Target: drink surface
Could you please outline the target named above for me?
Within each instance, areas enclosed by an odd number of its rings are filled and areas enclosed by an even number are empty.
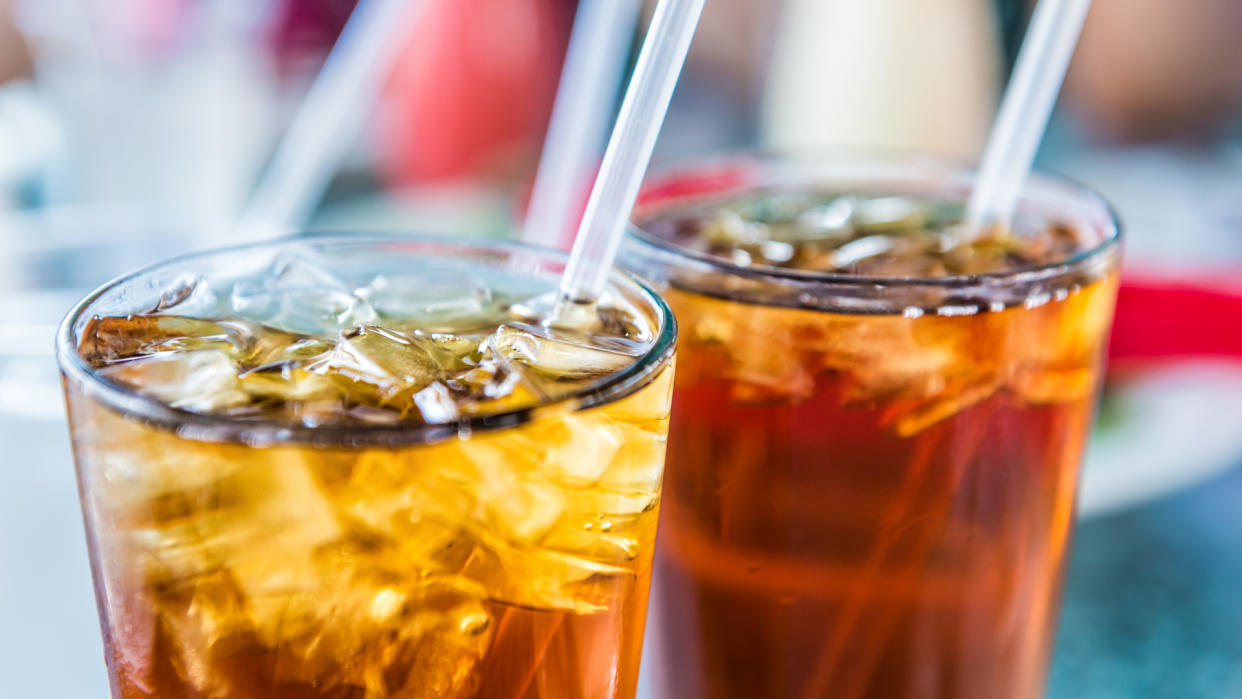
[[[1091,423],[1116,284],[1113,264],[1059,273],[1028,284],[1006,276],[968,290],[933,283],[957,275],[1012,272],[1070,258],[1101,241],[1065,225],[1017,234],[991,230],[973,244],[958,245],[957,207],[913,197],[758,193],[658,213],[640,226],[685,252],[735,265],[705,272],[688,264],[664,272],[681,332],[655,588],[659,697],[885,697],[1041,697],[1074,511],[1079,458]],[[844,292],[775,293],[752,284],[746,270],[807,271],[909,279],[868,287],[865,278],[844,285],[873,295],[901,291],[889,309],[853,312]]]
[[[424,261],[360,280],[339,273],[344,261],[314,261],[301,254],[275,261],[266,275],[178,284],[149,313],[91,318],[80,333],[79,351],[100,376],[185,413],[181,426],[125,416],[73,382],[67,383],[71,420],[114,693],[118,697],[320,698],[439,697],[630,697],[634,696],[659,496],[672,376],[667,367],[635,389],[594,407],[557,409],[502,430],[477,421],[577,396],[638,363],[657,335],[649,316],[617,294],[567,328],[543,328],[527,303],[543,287],[494,271],[486,278],[451,260]],[[195,413],[267,429],[310,428],[330,435],[318,443],[203,438]],[[375,441],[352,447],[339,437],[381,428],[445,425],[464,425],[461,432],[435,439]]]
[[[543,320],[547,294],[536,296],[531,281],[495,269],[485,277],[447,259],[411,262],[410,269],[371,274],[331,275],[333,261],[304,251],[276,259],[264,278],[180,279],[148,312],[93,318],[81,333],[80,352],[100,376],[185,411],[223,416],[235,421],[273,421],[309,427],[452,423],[464,417],[483,416],[555,402],[626,369],[652,347],[656,333],[649,320],[621,295],[609,294],[597,306],[576,308],[551,328]]]
[[[1016,231],[999,225],[973,232],[962,222],[963,206],[941,198],[896,193],[872,194],[759,191],[726,201],[708,201],[644,220],[641,228],[682,248],[740,266],[879,277],[927,279],[1001,273],[1065,261],[1100,244],[1099,233],[1057,222],[1030,218],[1017,222]]]

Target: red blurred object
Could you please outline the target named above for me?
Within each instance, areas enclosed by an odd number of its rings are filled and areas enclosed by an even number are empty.
[[[757,177],[753,166],[745,162],[729,163],[712,163],[693,170],[681,170],[670,176],[655,175],[645,183],[637,201],[637,208],[653,205],[668,199],[680,199],[742,188]]]
[[[1197,273],[1194,279],[1141,272],[1123,274],[1110,349],[1110,360],[1114,362],[1150,363],[1160,361],[1201,358],[1230,359],[1242,361],[1242,269]]]
[[[380,102],[373,138],[386,178],[396,185],[462,176],[503,174],[534,163],[549,117],[572,22],[572,5],[564,0],[429,0],[407,37]]]
[[[283,73],[298,73],[310,61],[321,61],[334,44],[357,4],[357,0],[285,0],[277,14],[271,30],[271,38],[278,68]]]

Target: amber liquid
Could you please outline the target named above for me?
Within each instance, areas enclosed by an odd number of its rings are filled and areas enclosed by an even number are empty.
[[[529,422],[519,427],[431,444],[351,449],[198,442],[116,413],[71,384],[67,390],[82,497],[113,696],[125,699],[634,699],[651,573],[672,374],[671,367],[638,392],[604,406]],[[564,475],[585,472],[592,465],[593,481]]]
[[[1074,515],[1079,460],[1093,415],[1102,352],[1115,284],[1107,279],[1056,303],[968,317],[855,316],[747,305],[672,289],[668,295],[682,328],[657,561],[652,634],[656,634],[658,696],[666,698],[1041,697]]]
[[[421,685],[415,673],[413,686],[383,692],[384,696],[407,697],[467,696],[479,699],[525,699],[573,697],[634,697],[636,677],[632,671],[617,672],[617,668],[637,668],[639,660],[643,605],[636,600],[630,608],[601,614],[581,615],[525,609],[491,602],[488,609],[499,622],[498,632],[469,687],[457,692],[433,684]],[[228,648],[220,648],[211,662],[220,675],[216,679],[232,699],[361,699],[371,696],[364,687],[336,687],[330,689],[293,679],[303,661],[288,649],[269,649],[255,638],[234,638]],[[152,666],[133,667],[120,664],[115,680],[121,699],[173,698],[205,696],[183,677],[182,658],[165,632],[156,632],[153,647],[144,654],[152,660]],[[419,667],[439,660],[436,647],[429,646],[409,655],[382,680],[386,686],[398,686]],[[109,654],[123,658],[139,653],[111,650]]]

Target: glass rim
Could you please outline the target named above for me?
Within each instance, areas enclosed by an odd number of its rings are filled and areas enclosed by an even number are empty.
[[[657,324],[650,348],[625,369],[592,382],[558,398],[530,406],[470,416],[443,423],[332,425],[314,427],[268,418],[245,420],[181,409],[100,376],[78,351],[75,327],[91,307],[117,288],[177,264],[265,248],[275,249],[301,244],[375,244],[398,243],[444,246],[462,250],[502,253],[523,252],[538,255],[541,259],[562,262],[569,256],[564,252],[517,241],[416,234],[315,232],[296,234],[270,240],[196,251],[161,260],[106,282],[81,299],[62,320],[56,335],[56,358],[63,377],[106,408],[193,441],[243,444],[253,447],[292,445],[350,448],[411,446],[467,437],[475,433],[500,431],[552,416],[576,412],[622,400],[650,384],[669,363],[676,349],[677,321],[664,299],[636,276],[619,268],[613,269],[611,286],[621,279],[648,301]]]
[[[646,231],[632,217],[627,226],[627,242],[640,244],[665,255],[685,259],[718,272],[758,282],[782,286],[820,285],[834,287],[873,288],[904,287],[932,288],[952,291],[1028,284],[1062,276],[1115,252],[1123,239],[1123,225],[1114,207],[1094,189],[1070,177],[1035,167],[1022,188],[1019,207],[1027,200],[1033,182],[1070,188],[1074,195],[1098,207],[1109,224],[1099,243],[1062,260],[998,272],[937,277],[908,277],[872,276],[839,272],[822,272],[770,266],[742,266],[717,256],[683,247]],[[913,166],[931,166],[954,176],[972,176],[976,169],[968,163],[922,151],[894,148],[833,147],[813,149],[805,152],[775,149],[742,149],[670,161],[653,168],[644,184],[644,188],[661,179],[725,167],[763,164],[824,166],[835,158],[849,158],[856,162]],[[705,202],[728,192],[726,187],[719,192],[694,194],[693,198]],[[741,188],[762,189],[763,182]]]

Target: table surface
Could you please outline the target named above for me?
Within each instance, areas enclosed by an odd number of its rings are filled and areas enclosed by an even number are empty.
[[[1125,697],[1203,699],[1242,697],[1242,466],[1211,481],[1140,508],[1081,523],[1076,532],[1050,686],[1049,697],[1108,699]]]

